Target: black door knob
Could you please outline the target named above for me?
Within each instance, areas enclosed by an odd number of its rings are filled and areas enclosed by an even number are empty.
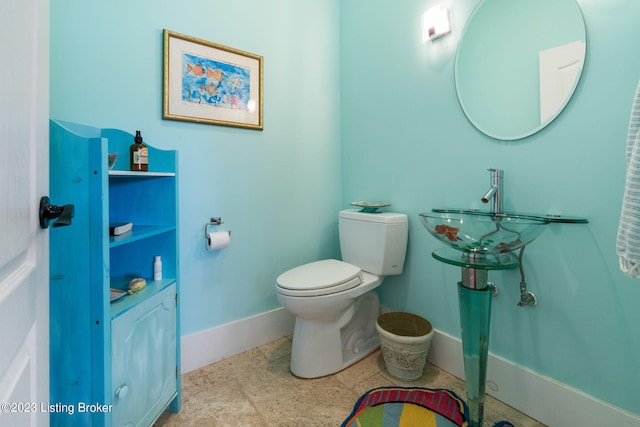
[[[44,195],[40,200],[39,215],[39,220],[41,228],[46,229],[53,221],[53,227],[56,227],[70,225],[74,214],[74,205],[70,204],[59,206],[50,204],[50,198]]]

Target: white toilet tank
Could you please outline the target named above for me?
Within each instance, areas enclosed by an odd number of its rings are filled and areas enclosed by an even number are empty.
[[[339,227],[340,245],[343,261],[358,266],[364,271],[381,276],[397,275],[402,273],[405,260],[408,234],[408,217],[404,214],[387,212],[375,213],[366,213],[351,209],[340,211],[339,216]]]

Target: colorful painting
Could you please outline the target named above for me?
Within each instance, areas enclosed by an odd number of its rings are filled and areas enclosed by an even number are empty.
[[[163,95],[163,119],[186,121],[207,124],[240,127],[259,130],[263,130],[263,56],[254,54],[164,29]]]
[[[243,67],[190,54],[184,52],[183,57],[182,86],[182,99],[188,102],[201,103],[226,108],[250,110],[250,69]]]

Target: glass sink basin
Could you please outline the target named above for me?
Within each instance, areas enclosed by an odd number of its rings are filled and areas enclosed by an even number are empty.
[[[549,222],[542,218],[526,215],[494,214],[478,211],[449,211],[439,210],[435,212],[427,212],[418,214],[422,223],[429,233],[448,246],[458,251],[491,254],[499,254],[511,252],[520,249],[532,241],[543,232]]]

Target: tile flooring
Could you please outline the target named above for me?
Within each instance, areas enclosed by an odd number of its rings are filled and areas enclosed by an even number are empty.
[[[355,403],[362,394],[373,388],[383,386],[418,386],[432,388],[448,388],[464,398],[464,382],[428,363],[420,380],[408,383],[393,378],[386,371],[380,350],[373,353],[361,361],[336,374],[316,379],[301,379],[292,375],[289,370],[291,338],[284,338],[182,375],[182,411],[176,414],[165,412],[153,426],[241,427],[339,427],[352,410]],[[484,426],[491,427],[500,420],[509,420],[517,427],[537,427],[545,426],[493,398],[487,397]]]

